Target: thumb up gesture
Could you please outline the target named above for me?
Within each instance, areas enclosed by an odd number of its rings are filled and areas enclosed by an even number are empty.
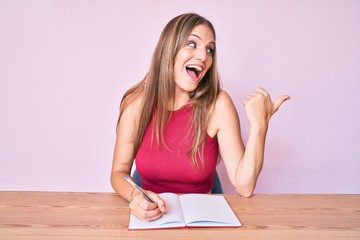
[[[245,108],[247,117],[250,124],[250,126],[258,126],[256,127],[267,125],[271,117],[280,107],[285,101],[290,99],[290,96],[286,95],[279,96],[275,101],[272,101],[270,95],[265,89],[261,88],[257,88],[254,92],[249,95],[243,100],[243,104]]]

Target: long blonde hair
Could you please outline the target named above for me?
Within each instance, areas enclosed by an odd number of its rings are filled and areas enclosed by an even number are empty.
[[[174,77],[174,64],[175,58],[180,49],[184,46],[190,33],[196,25],[204,24],[210,28],[215,40],[215,30],[211,22],[199,15],[194,13],[186,13],[178,16],[169,21],[162,32],[154,52],[149,70],[146,75],[141,81],[126,92],[123,97],[120,106],[120,113],[118,123],[125,108],[134,100],[141,96],[142,100],[138,122],[138,132],[134,139],[135,153],[138,151],[145,132],[152,117],[155,117],[154,126],[153,139],[156,138],[158,144],[166,145],[163,135],[164,128],[171,114],[169,107],[174,105],[175,86]],[[216,49],[214,49],[213,56],[213,63],[197,87],[191,94],[191,103],[193,106],[192,122],[195,133],[194,141],[189,152],[193,165],[198,167],[199,163],[196,159],[197,155],[203,163],[203,152],[204,142],[206,138],[207,128],[213,109],[216,99],[220,91],[220,82],[217,70]]]

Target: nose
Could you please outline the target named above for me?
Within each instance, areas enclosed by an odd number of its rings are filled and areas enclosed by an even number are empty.
[[[207,56],[207,50],[204,48],[198,48],[196,52],[196,54],[195,58],[198,60],[202,61],[202,62],[206,60]]]

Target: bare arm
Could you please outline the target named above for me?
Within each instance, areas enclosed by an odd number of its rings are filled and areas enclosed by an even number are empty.
[[[155,193],[145,190],[156,203],[150,203],[140,194],[136,191],[132,191],[135,189],[125,180],[125,176],[129,176],[135,156],[134,143],[134,137],[137,129],[136,124],[138,116],[138,107],[139,101],[136,101],[128,106],[123,113],[120,119],[117,131],[117,136],[114,149],[113,161],[111,173],[111,184],[116,193],[131,203],[129,205],[134,215],[140,219],[149,220],[153,220],[161,217],[162,213],[166,211],[165,206],[165,202]]]
[[[282,96],[274,102],[272,102],[269,95],[264,89],[258,88],[243,101],[250,125],[248,140],[245,146],[241,138],[241,130],[240,123],[236,109],[229,95],[225,91],[220,94],[216,104],[214,116],[214,126],[217,126],[217,135],[219,143],[220,153],[226,167],[229,178],[235,189],[239,194],[246,197],[251,196],[255,188],[257,180],[262,168],[264,156],[265,142],[269,121],[271,117],[285,100],[289,99],[289,96]]]
[[[122,197],[130,202],[130,196],[133,189],[124,179],[126,175],[130,175],[131,169],[135,155],[134,150],[134,137],[136,133],[135,130],[135,120],[137,116],[136,112],[134,111],[134,107],[130,105],[123,113],[120,119],[117,129],[117,133],[115,145],[114,149],[112,169],[111,174],[111,183],[114,190]]]

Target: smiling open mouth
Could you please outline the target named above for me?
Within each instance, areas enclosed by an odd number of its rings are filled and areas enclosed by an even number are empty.
[[[188,74],[189,74],[191,78],[195,79],[199,79],[197,78],[199,77],[202,70],[203,69],[199,66],[195,65],[188,65],[187,67],[186,65],[186,70]]]

